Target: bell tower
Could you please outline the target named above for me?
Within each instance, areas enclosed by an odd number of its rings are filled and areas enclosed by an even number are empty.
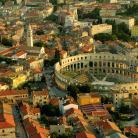
[[[27,46],[29,47],[33,47],[33,31],[31,27],[31,25],[29,25],[27,31]]]

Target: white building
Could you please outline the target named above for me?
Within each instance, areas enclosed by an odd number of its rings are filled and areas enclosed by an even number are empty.
[[[62,114],[63,114],[68,110],[72,108],[78,109],[78,105],[74,102],[74,99],[73,101],[70,99],[62,99],[61,101],[60,99],[59,105],[59,109],[61,113]]]

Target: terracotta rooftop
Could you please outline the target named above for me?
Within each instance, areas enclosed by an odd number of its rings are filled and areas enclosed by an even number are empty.
[[[138,127],[136,126],[130,126],[125,128],[124,127],[124,132],[127,133],[128,132],[129,133],[138,134]]]
[[[66,118],[67,117],[74,114],[75,115],[79,116],[83,116],[83,112],[82,114],[81,110],[73,108],[69,109],[65,114]]]
[[[8,96],[13,95],[19,95],[23,94],[27,94],[29,93],[25,90],[7,90],[3,91],[0,91],[0,97]]]
[[[76,138],[96,138],[94,134],[86,132],[87,131],[82,131],[84,132],[80,132],[76,134]]]
[[[48,95],[48,91],[47,90],[43,90],[41,91],[33,91],[33,96],[42,96],[46,95],[47,96]]]
[[[28,114],[33,115],[34,115],[38,113],[40,113],[40,109],[38,108],[32,107],[28,104],[27,103],[23,103],[23,104],[20,108],[21,111],[24,116],[26,115],[30,115]]]

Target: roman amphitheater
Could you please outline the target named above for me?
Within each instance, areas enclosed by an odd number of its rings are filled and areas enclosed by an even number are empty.
[[[63,59],[59,60],[61,61],[55,64],[55,81],[59,88],[63,89],[67,89],[67,86],[72,84],[75,85],[82,85],[87,84],[91,85],[93,89],[109,90],[114,89],[121,90],[125,89],[126,90],[132,90],[138,91],[138,50],[133,51],[127,55],[112,54],[107,52],[97,53],[93,53],[81,54]]]

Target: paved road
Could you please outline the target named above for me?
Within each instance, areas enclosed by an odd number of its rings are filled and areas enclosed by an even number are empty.
[[[19,111],[14,107],[16,106],[13,106],[13,110],[14,118],[16,126],[16,137],[19,138],[27,138],[27,135],[25,130],[24,129],[23,125],[21,121],[21,117]]]
[[[52,74],[54,70],[53,68],[47,68],[44,74],[45,74],[46,82],[49,92],[49,95],[52,97],[64,97],[68,94],[66,92],[59,89],[55,86],[52,85]]]

